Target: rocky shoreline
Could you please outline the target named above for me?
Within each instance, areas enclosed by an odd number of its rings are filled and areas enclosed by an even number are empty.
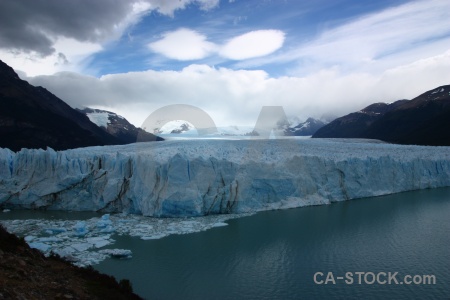
[[[81,268],[73,265],[57,256],[45,257],[40,251],[30,248],[24,240],[8,232],[0,225],[0,299],[142,299],[137,295],[133,293],[130,282],[126,280],[117,281],[114,277],[100,273],[92,268]]]

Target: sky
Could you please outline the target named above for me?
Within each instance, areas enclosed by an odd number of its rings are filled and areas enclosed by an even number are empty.
[[[73,107],[89,107],[109,110],[120,114],[139,127],[152,112],[168,105],[185,104],[196,106],[209,114],[217,126],[240,125],[254,125],[263,106],[282,106],[292,122],[303,121],[309,117],[320,118],[337,117],[361,109],[374,102],[390,102],[401,99],[410,99],[438,86],[450,83],[450,0],[385,0],[371,1],[349,0],[126,0],[32,0],[0,0],[0,59],[14,68],[21,78],[37,86],[43,86]]]

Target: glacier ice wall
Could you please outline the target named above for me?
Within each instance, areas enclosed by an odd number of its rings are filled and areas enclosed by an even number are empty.
[[[450,147],[431,147],[398,145],[350,140],[304,139],[278,139],[274,140],[216,140],[170,141],[158,143],[144,143],[116,146],[92,147],[61,151],[24,149],[16,153],[6,149],[0,149],[0,207],[79,211],[124,212],[150,216],[179,217],[226,213],[250,212],[262,210],[312,205],[419,189],[450,186]]]

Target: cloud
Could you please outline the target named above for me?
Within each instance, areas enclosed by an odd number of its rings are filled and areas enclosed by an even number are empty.
[[[220,0],[146,0],[146,2],[150,3],[152,9],[155,9],[162,14],[170,16],[173,16],[174,12],[180,9],[184,9],[190,4],[195,4],[199,6],[201,10],[207,11],[212,9],[218,6]]]
[[[146,12],[154,10],[162,14],[172,16],[174,11],[178,9],[183,9],[188,5],[192,3],[199,5],[202,10],[209,10],[218,5],[219,0],[143,0],[121,1],[112,0],[78,1],[42,0],[25,1],[9,0],[1,0],[0,5],[0,48],[17,52],[32,53],[41,57],[46,57],[56,52],[54,44],[59,38],[73,39],[80,42],[98,43],[99,44],[119,38],[123,33],[125,29],[139,21]]]
[[[192,60],[204,58],[217,48],[213,43],[206,41],[206,37],[195,31],[183,28],[182,28],[172,32],[165,33],[161,39],[148,45],[151,50],[172,59],[183,60]]]
[[[361,62],[381,59],[394,53],[406,51],[410,48],[419,47],[423,44],[427,44],[450,34],[450,23],[445,21],[450,20],[450,1],[428,0],[413,2],[385,10],[362,18],[324,33],[314,42],[303,48],[301,55],[307,55],[323,61],[334,61]]]
[[[170,58],[180,60],[202,59],[214,55],[238,61],[233,63],[233,68],[264,65],[270,63],[292,65],[291,76],[271,77],[263,70],[235,70],[204,65],[191,65],[179,71],[149,71],[106,75],[99,78],[77,74],[79,66],[87,65],[86,57],[103,49],[105,41],[123,34],[124,30],[136,23],[146,12],[153,11],[170,16],[178,9],[184,9],[192,3],[205,10],[217,7],[218,0],[181,0],[121,1],[115,6],[113,0],[85,1],[82,5],[62,7],[61,1],[29,1],[27,10],[21,1],[0,0],[0,49],[2,60],[27,73],[19,74],[35,85],[42,85],[73,106],[91,106],[113,110],[123,115],[139,126],[150,113],[164,105],[182,103],[198,106],[207,111],[218,125],[241,124],[253,125],[263,105],[282,105],[288,114],[303,119],[329,113],[339,116],[360,109],[373,102],[410,98],[439,85],[448,84],[450,28],[450,1],[431,0],[411,2],[352,20],[340,26],[326,30],[310,40],[305,40],[294,46],[292,39],[287,49],[281,49],[285,41],[285,33],[277,30],[252,31],[232,38],[223,44],[211,41],[201,32],[183,28],[164,34],[161,39],[149,44],[151,50]],[[33,76],[40,74],[52,74],[63,69],[72,71],[46,76]],[[39,42],[30,43],[37,35]],[[72,12],[59,11],[66,9]]]
[[[288,63],[293,62],[297,64],[299,72],[303,74],[332,66],[339,66],[348,70],[355,70],[355,69],[381,72],[388,68],[408,63],[421,58],[438,54],[449,49],[450,37],[450,1],[427,0],[425,1],[414,1],[360,17],[333,28],[327,28],[315,37],[307,40],[298,41],[296,46],[291,43],[290,49],[265,58],[239,63],[235,67],[253,67],[270,63]]]
[[[30,1],[22,0],[1,0],[0,5],[0,55],[3,61],[25,72],[29,75],[50,74],[63,70],[80,71],[87,65],[88,59],[91,55],[103,49],[103,45],[119,38],[123,35],[126,29],[140,21],[145,14],[151,11],[156,11],[164,15],[173,16],[174,11],[185,8],[191,4],[197,5],[203,10],[208,10],[218,6],[219,0],[133,0],[127,1],[105,0],[83,1],[37,0]],[[69,43],[74,47],[65,47]]]
[[[200,9],[207,11],[212,9],[218,6],[220,1],[221,0],[197,0],[200,6]]]
[[[220,51],[220,54],[224,57],[235,60],[241,60],[264,56],[272,53],[282,47],[286,35],[282,31],[276,30],[258,30],[249,32],[231,39],[224,45]]]
[[[81,42],[103,42],[112,36],[116,36],[117,28],[122,20],[125,20],[128,15],[133,13],[133,2],[123,1],[102,0],[77,2],[53,0],[43,1],[22,1],[6,0],[0,2],[0,47],[29,53],[34,52],[44,57],[55,52],[54,43],[58,37],[72,38]]]
[[[285,35],[282,31],[276,30],[262,30],[252,31],[233,38],[222,46],[207,41],[207,37],[193,30],[182,28],[175,31],[165,33],[161,39],[148,45],[151,50],[164,56],[171,59],[182,60],[191,60],[202,59],[216,52],[223,57],[234,60],[241,60],[269,55],[282,47]]]
[[[2,60],[15,68],[25,72],[30,76],[41,74],[52,74],[62,70],[79,72],[84,70],[95,74],[96,70],[86,70],[90,57],[97,52],[101,51],[107,43],[118,39],[132,26],[140,21],[148,12],[155,11],[168,16],[173,16],[174,11],[185,8],[191,4],[197,5],[203,10],[210,10],[219,4],[219,0],[141,0],[119,1],[114,0],[76,1],[44,0],[23,1],[11,0],[1,0],[0,5],[0,55]],[[62,54],[65,58],[61,62]]]
[[[0,56],[3,61],[16,69],[23,71],[29,76],[43,75],[45,74],[49,75],[64,70],[69,71],[78,72],[82,69],[85,69],[85,65],[89,62],[86,58],[92,54],[100,51],[103,49],[101,45],[95,43],[85,42],[80,42],[74,39],[62,38],[58,38],[54,43],[55,53],[42,58],[40,55],[31,53],[25,54],[2,50],[0,48]]]
[[[288,77],[272,78],[263,70],[233,70],[225,68],[218,69],[204,65],[191,65],[179,71],[149,71],[107,75],[97,78],[68,72],[47,76],[35,76],[27,79],[34,85],[42,85],[74,107],[91,106],[113,110],[129,119],[135,125],[140,126],[147,116],[155,110],[169,104],[188,104],[196,106],[208,112],[218,126],[231,125],[254,125],[262,105],[282,105],[289,116],[294,116],[304,120],[308,117],[320,117],[324,114],[342,115],[362,108],[374,102],[389,102],[405,98],[411,98],[437,86],[448,84],[448,71],[450,67],[450,50],[439,55],[387,70],[379,75],[361,72],[343,73],[336,67],[326,69],[301,77]]]

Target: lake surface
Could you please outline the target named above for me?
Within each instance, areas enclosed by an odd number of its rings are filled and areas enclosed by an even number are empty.
[[[120,279],[129,277],[136,292],[148,299],[450,299],[450,188],[432,189],[372,198],[360,199],[327,205],[286,210],[261,212],[255,215],[227,221],[229,225],[202,232],[184,235],[172,235],[159,240],[146,241],[127,236],[114,236],[117,242],[113,247],[131,249],[134,258],[126,260],[108,259],[93,267]],[[435,275],[436,284],[422,285],[393,284],[365,283],[362,275],[362,284],[358,284],[358,276],[356,272],[391,273],[399,272],[395,277],[400,284],[405,275]],[[345,276],[345,272],[353,272],[354,284],[346,284],[344,280],[335,279],[336,284],[314,284],[315,272],[322,272],[325,276],[316,278],[324,281],[328,272],[333,272],[334,277]],[[369,273],[366,277],[370,283],[373,279]],[[388,276],[381,276],[380,281],[388,280]]]
[[[173,235],[157,240],[142,240],[137,237],[115,234],[111,237],[117,242],[102,248],[121,248],[133,250],[133,259],[107,259],[93,267],[120,279],[129,277],[136,292],[147,299],[408,299],[450,299],[450,187],[404,193],[387,196],[354,200],[328,205],[276,211],[269,211],[226,221],[229,225],[200,232],[181,235]],[[60,220],[90,220],[95,224],[101,215],[91,212],[18,211],[0,214],[2,220],[39,219],[27,227],[42,229],[37,225]],[[417,285],[400,284],[406,275],[433,275],[437,284]],[[353,283],[348,285],[345,280],[346,272],[351,272]],[[379,274],[381,283],[373,282],[372,276]],[[393,280],[388,284],[389,272],[397,274]],[[314,283],[314,274],[321,272],[317,278],[322,284]],[[360,285],[357,272],[373,272],[362,275]],[[329,271],[333,277],[325,283]],[[152,221],[147,218],[141,218],[139,222]],[[154,222],[174,222],[165,219]]]

